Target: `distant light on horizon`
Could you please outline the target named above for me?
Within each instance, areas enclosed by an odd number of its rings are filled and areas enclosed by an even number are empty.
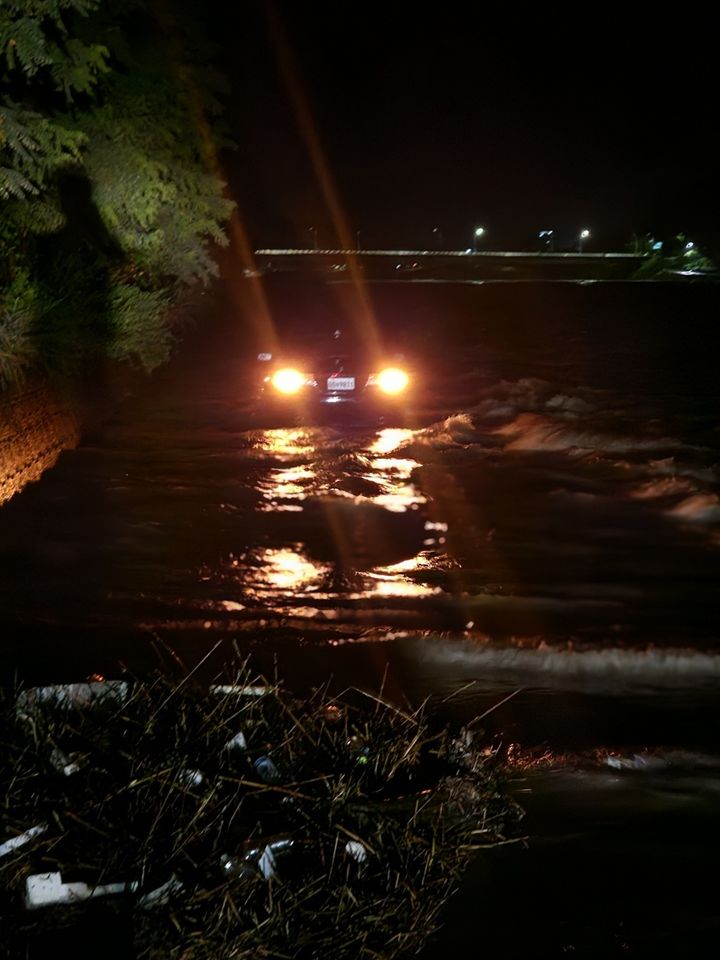
[[[474,230],[473,234],[472,247],[472,252],[477,252],[477,242],[479,238],[483,237],[486,231],[483,226],[477,226]]]

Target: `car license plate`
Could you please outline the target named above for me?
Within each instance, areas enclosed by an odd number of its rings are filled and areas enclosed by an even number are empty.
[[[331,391],[346,391],[355,389],[355,377],[329,377],[327,380],[327,389]]]

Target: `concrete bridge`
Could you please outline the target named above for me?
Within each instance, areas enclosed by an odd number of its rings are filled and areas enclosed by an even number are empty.
[[[348,273],[353,261],[359,266],[367,279],[450,280],[464,281],[485,280],[613,281],[630,279],[641,265],[645,257],[626,253],[558,253],[503,251],[469,251],[300,249],[264,248],[255,251],[257,269],[263,272],[293,272],[318,273],[339,278]]]

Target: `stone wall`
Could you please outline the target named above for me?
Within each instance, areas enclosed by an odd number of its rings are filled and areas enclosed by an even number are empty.
[[[44,471],[54,465],[62,451],[76,446],[80,437],[80,415],[74,403],[68,399],[63,399],[47,382],[28,385],[22,390],[0,394],[0,504],[4,503],[21,490],[25,485],[38,479]]]

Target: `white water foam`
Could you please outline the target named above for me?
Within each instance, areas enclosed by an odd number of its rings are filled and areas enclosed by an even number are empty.
[[[443,448],[466,445],[481,442],[482,436],[475,424],[470,413],[459,413],[448,417],[416,433],[408,443],[420,443],[429,445],[436,448]]]
[[[720,654],[685,649],[658,649],[638,650],[617,648],[577,650],[542,647],[493,647],[486,641],[454,640],[439,636],[426,636],[413,642],[412,657],[439,675],[450,672],[461,681],[471,677],[514,683],[527,687],[555,689],[587,689],[619,692],[629,688],[653,690],[660,688],[712,688],[720,686]]]
[[[670,516],[695,523],[713,523],[720,522],[720,499],[717,495],[709,493],[697,493],[684,499],[669,511]]]
[[[648,437],[615,435],[598,431],[594,429],[579,429],[576,421],[569,422],[534,413],[521,413],[510,423],[494,430],[496,436],[506,438],[505,449],[528,451],[569,451],[620,454],[638,451],[690,449],[680,441],[669,437]]]
[[[693,465],[678,463],[675,457],[671,457],[658,460],[649,460],[648,465],[649,472],[661,477],[683,477],[698,481],[704,484],[715,484],[720,483],[720,470],[715,466],[707,466],[699,467]]]

